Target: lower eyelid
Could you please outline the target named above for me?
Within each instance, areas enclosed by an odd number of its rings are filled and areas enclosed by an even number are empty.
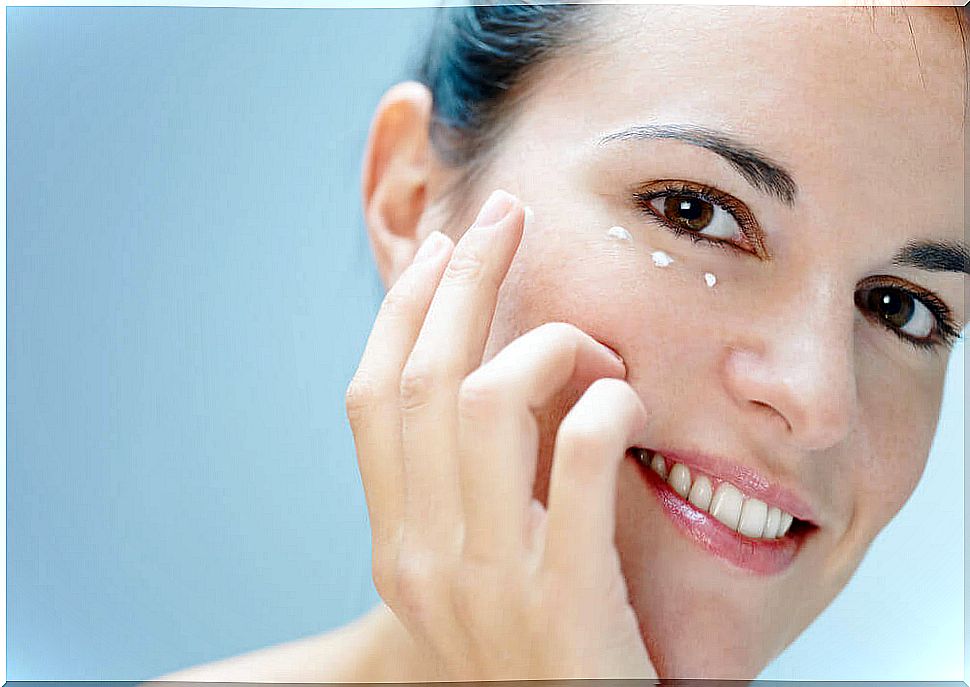
[[[697,233],[689,231],[672,224],[668,224],[666,220],[654,215],[650,219],[662,225],[662,228],[680,237],[686,238],[695,243],[699,243],[710,246],[729,251],[733,250],[748,253],[749,251],[729,241],[707,237]]]

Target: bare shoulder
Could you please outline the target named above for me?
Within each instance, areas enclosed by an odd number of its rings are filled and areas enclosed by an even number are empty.
[[[278,682],[297,683],[320,682],[370,682],[381,671],[370,648],[374,643],[373,634],[382,611],[380,605],[369,613],[346,625],[329,632],[257,650],[233,657],[171,673],[154,679],[161,681],[198,682]]]

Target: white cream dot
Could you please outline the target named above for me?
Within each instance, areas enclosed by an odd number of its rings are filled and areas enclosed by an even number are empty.
[[[666,267],[675,261],[670,256],[663,251],[654,251],[651,256],[655,266],[660,267]]]
[[[708,287],[714,287],[717,280],[715,275],[711,273],[705,273],[704,276],[705,281]]]
[[[624,228],[620,226],[613,226],[607,232],[608,236],[622,240],[632,240],[631,234]]]

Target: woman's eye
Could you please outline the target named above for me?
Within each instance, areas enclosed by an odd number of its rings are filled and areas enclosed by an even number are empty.
[[[889,287],[875,287],[861,291],[859,295],[860,305],[872,313],[889,327],[899,331],[913,339],[926,341],[932,338],[936,328],[937,318],[924,303],[913,295],[897,288]]]
[[[768,260],[772,257],[764,244],[763,233],[754,215],[742,201],[711,186],[694,182],[671,179],[658,179],[632,189],[633,203],[653,221],[676,235],[722,249],[750,253],[763,260]]]
[[[711,202],[697,196],[685,194],[668,194],[656,195],[649,203],[652,208],[665,219],[682,229],[708,237],[719,239],[732,239],[741,237],[740,227],[730,212]]]

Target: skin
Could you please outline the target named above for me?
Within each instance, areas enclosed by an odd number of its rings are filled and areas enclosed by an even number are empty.
[[[483,362],[517,360],[528,373],[507,382],[508,409],[489,408],[463,440],[481,451],[418,467],[401,452],[404,493],[395,493],[365,448],[383,436],[348,402],[375,532],[375,563],[387,552],[402,553],[387,514],[397,512],[412,532],[452,538],[455,524],[493,522],[498,532],[476,542],[485,559],[521,521],[502,514],[529,501],[502,480],[517,481],[523,465],[488,443],[487,427],[506,427],[525,405],[527,380],[560,378],[535,407],[534,498],[546,507],[556,483],[557,435],[571,413],[589,422],[588,443],[599,451],[600,472],[589,472],[589,493],[561,499],[563,514],[612,510],[616,521],[576,537],[573,561],[612,560],[601,539],[615,531],[615,553],[648,662],[624,664],[666,677],[753,678],[825,608],[851,577],[873,539],[906,502],[922,474],[937,424],[948,350],[917,350],[859,310],[853,297],[862,279],[882,274],[937,294],[962,328],[965,309],[964,276],[895,265],[891,257],[911,239],[964,240],[964,57],[957,25],[942,10],[866,11],[850,8],[741,8],[618,6],[604,12],[581,52],[561,55],[532,74],[518,109],[461,205],[445,192],[460,172],[440,162],[427,138],[431,95],[420,83],[400,83],[386,93],[375,114],[365,155],[363,201],[370,239],[384,283],[410,294],[393,345],[380,349],[385,362],[397,354],[401,366],[417,358],[461,361],[452,394],[428,401],[435,411],[409,420],[414,444],[436,437],[435,418],[452,418],[460,382]],[[633,444],[710,452],[756,470],[800,495],[812,508],[818,528],[786,572],[755,576],[712,556],[675,528],[622,450]],[[406,681],[454,676],[442,639],[453,621],[427,594],[402,594],[392,565],[375,566],[375,581],[388,604],[334,633],[170,676],[164,679]],[[742,201],[761,227],[770,259],[677,237],[630,200],[629,189],[658,178],[708,184]],[[712,152],[669,139],[596,146],[598,138],[628,126],[654,122],[689,123],[731,132],[787,167],[799,188],[792,208],[754,188]],[[454,255],[478,255],[487,278],[451,291],[451,309],[421,323],[431,298],[463,273],[440,262],[410,269],[418,245],[435,229],[461,240]],[[518,198],[505,235],[488,238],[467,230],[483,200],[498,187]],[[597,607],[564,596],[537,611],[566,624]],[[466,503],[442,486],[444,465],[464,465]],[[650,258],[657,249],[671,255],[674,264],[660,270]],[[596,625],[628,640],[613,615]],[[549,321],[571,324],[543,337],[533,331]],[[561,444],[563,457],[576,454],[577,431]],[[632,242],[606,236],[614,224],[628,229]],[[422,510],[406,499],[408,489],[435,506]],[[597,341],[617,351],[624,362],[618,369]],[[498,365],[480,386],[495,389]],[[631,640],[623,651],[624,660],[637,653]],[[588,572],[607,585],[609,572]],[[524,227],[522,203],[534,212]],[[508,347],[528,335],[530,346]],[[718,276],[713,290],[702,277]]]

